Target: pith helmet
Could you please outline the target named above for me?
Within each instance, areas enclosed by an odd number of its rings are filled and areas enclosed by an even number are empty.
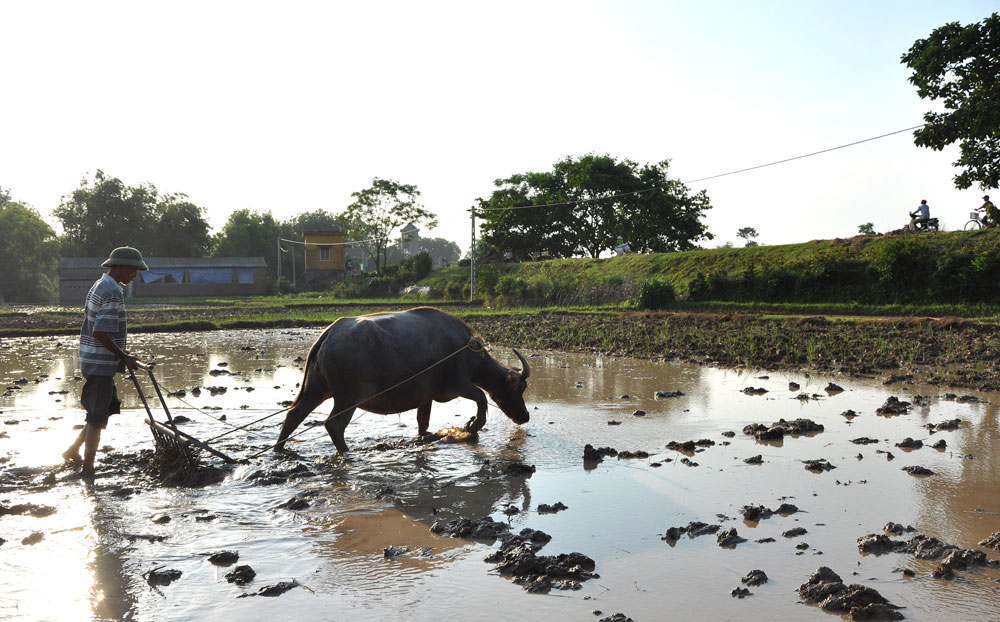
[[[134,248],[125,246],[116,248],[111,252],[109,258],[101,264],[102,267],[121,266],[134,267],[140,270],[148,270],[148,267],[144,261],[140,252]]]

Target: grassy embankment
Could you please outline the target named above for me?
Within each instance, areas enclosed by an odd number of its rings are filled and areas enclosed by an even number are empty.
[[[860,236],[844,240],[820,240],[790,245],[714,249],[596,259],[577,259],[486,265],[478,269],[478,293],[494,306],[526,304],[539,306],[624,305],[637,298],[644,286],[654,280],[668,283],[679,297],[671,309],[754,313],[906,316],[921,315],[1000,319],[997,292],[1000,287],[1000,230],[913,235]],[[468,268],[439,269],[421,283],[440,296],[468,282]]]

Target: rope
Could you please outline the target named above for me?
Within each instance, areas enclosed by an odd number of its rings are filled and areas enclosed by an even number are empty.
[[[484,347],[483,341],[479,338],[474,336],[470,338],[469,342],[450,354],[413,375],[408,378],[372,395],[349,407],[341,410],[331,415],[331,417],[335,417],[348,411],[358,408],[363,403],[395,389],[402,385],[407,383],[462,352],[463,350],[468,349],[474,352],[481,352]],[[290,435],[286,438],[250,456],[250,459],[256,458],[273,449],[281,442],[286,442],[293,439],[297,436],[311,430],[310,428],[304,428],[297,433]],[[476,347],[480,348],[479,350],[473,349]]]
[[[215,416],[197,407],[176,395],[169,395],[175,392],[161,382],[158,383],[167,390],[168,396],[173,398],[197,412],[220,423],[228,426],[232,429],[224,433],[208,439],[203,442],[207,443],[218,439],[237,431],[243,430],[255,424],[286,411],[289,407],[277,411],[247,424],[237,426]],[[260,434],[251,432],[251,434]]]

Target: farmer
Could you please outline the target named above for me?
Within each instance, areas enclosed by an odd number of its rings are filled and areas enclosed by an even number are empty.
[[[81,401],[86,411],[86,424],[79,436],[63,454],[64,458],[75,465],[80,463],[79,448],[84,445],[82,475],[89,478],[95,474],[94,461],[102,430],[106,427],[109,416],[120,412],[120,405],[114,381],[114,373],[135,370],[139,364],[139,360],[125,351],[127,327],[123,291],[123,287],[134,279],[138,270],[148,270],[138,249],[125,246],[114,249],[102,266],[110,269],[91,288],[86,298],[85,315],[80,337],[79,352],[81,374],[85,380],[81,395]]]

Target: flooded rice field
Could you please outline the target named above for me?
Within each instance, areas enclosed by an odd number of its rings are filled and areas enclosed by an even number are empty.
[[[823,599],[854,584],[873,590],[892,605],[875,613],[913,620],[1000,620],[1000,543],[1000,427],[997,394],[952,395],[939,388],[787,373],[739,372],[675,363],[527,351],[532,371],[525,396],[532,420],[520,428],[492,406],[477,442],[417,443],[415,412],[388,416],[357,412],[346,433],[351,459],[340,460],[323,426],[304,428],[287,454],[269,452],[301,378],[303,360],[319,329],[136,335],[130,349],[154,367],[168,406],[181,429],[240,461],[232,466],[203,453],[199,485],[165,485],[156,476],[157,459],[142,403],[127,377],[118,377],[123,407],[103,435],[96,480],[87,483],[59,458],[83,424],[75,339],[51,337],[0,340],[0,618],[7,620],[544,620],[601,620],[620,613],[635,620],[832,620],[848,610]],[[430,430],[461,426],[476,411],[473,402],[434,404]],[[806,582],[823,566],[840,576],[819,598]],[[139,375],[156,417],[165,418],[146,376]],[[492,348],[493,357],[511,366],[518,363],[510,349]],[[333,405],[328,401],[305,425],[321,423]]]

